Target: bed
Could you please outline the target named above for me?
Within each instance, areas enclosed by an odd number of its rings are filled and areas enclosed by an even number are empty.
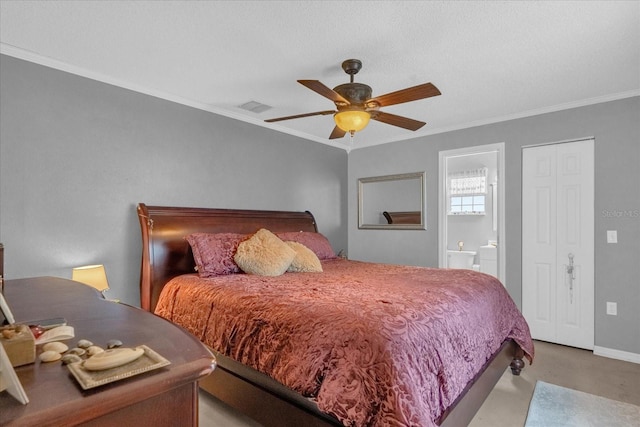
[[[481,330],[463,338],[434,333],[447,348],[433,351],[423,345],[415,351],[403,351],[399,363],[382,361],[378,358],[391,352],[385,346],[409,330],[428,329],[449,322],[439,307],[432,318],[406,320],[397,309],[405,304],[412,313],[419,313],[412,304],[422,304],[419,297],[400,299],[400,294],[388,289],[377,296],[371,289],[401,277],[414,277],[416,283],[407,282],[413,295],[428,293],[456,299],[453,288],[460,288],[465,300],[464,307],[451,310],[473,313],[479,296],[463,289],[464,281],[476,281],[479,290],[484,287],[506,294],[501,284],[489,276],[475,272],[363,263],[328,256],[322,260],[323,273],[289,273],[276,277],[265,277],[239,273],[203,279],[195,271],[194,253],[186,237],[195,233],[251,235],[262,228],[280,236],[294,234],[313,236],[319,235],[315,219],[310,212],[269,211],[148,206],[140,202],[137,209],[142,233],[142,255],[140,292],[142,308],[160,315],[189,330],[212,349],[218,361],[218,368],[200,384],[202,389],[266,426],[415,425],[461,426],[469,423],[508,366],[516,376],[524,368],[524,356],[532,362],[533,346],[526,324],[510,299],[492,311],[511,312],[503,318],[484,312],[461,321],[453,328],[461,329],[460,323],[475,324],[496,323],[504,335],[490,348],[483,348],[485,355],[475,355],[476,347],[486,347],[497,338]],[[298,312],[298,323],[282,341],[264,331],[278,328],[269,316],[270,306],[283,308],[277,316],[294,318],[293,311]],[[309,343],[309,335],[323,336],[324,343],[309,350],[315,357],[308,368],[299,361],[285,361],[292,345],[299,354],[306,354],[302,346]],[[345,299],[342,289],[348,281],[358,282],[370,302],[377,304],[374,310],[358,308],[357,291]],[[349,346],[359,347],[367,356],[368,366],[355,367]],[[383,317],[403,320],[405,327],[388,329],[375,317],[380,313],[386,313]],[[327,330],[315,325],[316,318],[326,317],[330,310],[336,310],[328,316],[340,320]],[[242,289],[246,295],[228,297],[234,302],[222,309],[223,297],[229,288]],[[440,290],[421,285],[426,276],[451,284]],[[432,376],[447,383],[432,390],[421,385]],[[442,360],[421,360],[426,351],[436,353]],[[323,353],[324,344],[340,340],[341,345]],[[236,322],[237,310],[251,312],[247,319]],[[392,383],[418,377],[418,386]],[[378,372],[380,365],[396,379],[382,378]],[[332,369],[345,364],[350,366],[346,374]],[[354,321],[346,320],[349,310],[358,313]],[[241,301],[250,301],[249,309],[238,309]],[[381,338],[370,329],[372,325],[382,331]],[[365,337],[354,345],[350,336]],[[315,326],[303,334],[305,322]],[[344,329],[350,322],[357,326],[355,330]],[[175,301],[186,298],[186,307]],[[206,297],[214,298],[196,308]],[[283,290],[290,298],[274,293]],[[464,346],[457,352],[452,343]],[[213,318],[223,311],[226,317]],[[333,292],[337,298],[331,303]],[[384,386],[383,391],[373,389]]]

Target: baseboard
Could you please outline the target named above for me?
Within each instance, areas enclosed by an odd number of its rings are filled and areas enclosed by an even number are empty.
[[[634,353],[613,349],[598,346],[594,346],[593,351],[594,355],[606,357],[625,361],[640,364],[640,354]]]

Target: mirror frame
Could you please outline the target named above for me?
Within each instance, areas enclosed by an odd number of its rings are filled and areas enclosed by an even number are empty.
[[[416,172],[414,173],[409,173],[381,176],[361,178],[358,179],[358,229],[387,229],[396,230],[400,229],[411,230],[425,230],[425,215],[426,211],[425,206],[426,172]],[[365,192],[364,188],[366,184],[381,182],[392,181],[410,180],[411,179],[419,179],[420,185],[420,223],[416,224],[365,224],[363,220],[364,216],[364,206]]]

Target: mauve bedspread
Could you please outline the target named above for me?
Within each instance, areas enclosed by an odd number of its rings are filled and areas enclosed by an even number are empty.
[[[208,346],[242,363],[260,371],[308,397],[314,397],[320,409],[337,417],[346,425],[405,426],[430,426],[456,398],[506,338],[513,338],[524,350],[531,362],[534,351],[527,324],[501,283],[491,276],[467,270],[450,270],[378,264],[335,259],[322,261],[324,273],[287,273],[276,278],[239,274],[202,279],[194,275],[180,276],[165,286],[155,313],[186,328]]]

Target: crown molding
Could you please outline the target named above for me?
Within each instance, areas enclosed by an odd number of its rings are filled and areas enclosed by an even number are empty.
[[[0,54],[6,55],[47,67],[129,90],[169,101],[212,113],[285,133],[305,139],[344,149],[348,149],[344,144],[340,144],[302,132],[271,124],[226,110],[168,93],[120,79],[48,57],[26,50],[4,43],[0,43]]]
[[[475,121],[453,126],[438,128],[389,140],[381,143],[353,146],[350,142],[346,144],[332,141],[309,134],[235,113],[209,105],[126,81],[70,64],[4,43],[0,43],[0,53],[20,59],[108,84],[194,108],[288,134],[304,139],[343,149],[348,153],[352,150],[365,148],[388,143],[408,140],[465,129],[555,112],[633,97],[640,96],[640,89],[590,98],[522,112]]]
[[[411,139],[419,138],[425,136],[440,134],[460,130],[514,120],[581,107],[619,100],[634,97],[640,96],[640,89],[630,91],[622,92],[566,103],[541,108],[507,115],[494,117],[466,123],[454,126],[437,128],[422,132],[418,135],[413,135],[409,138],[401,138],[387,141],[386,143],[372,144],[367,146],[381,145],[390,142],[396,142]]]

